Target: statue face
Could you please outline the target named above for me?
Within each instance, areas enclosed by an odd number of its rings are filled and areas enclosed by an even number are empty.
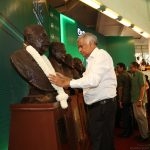
[[[65,61],[66,52],[64,44],[59,42],[52,42],[50,46],[50,56],[51,54],[53,58],[54,57],[57,61],[57,62],[61,63]]]
[[[78,70],[79,72],[83,72],[84,70],[84,65],[83,65],[81,60],[79,58],[75,58],[73,59],[74,63],[74,68]]]
[[[38,25],[32,25],[34,26],[30,26],[25,30],[24,34],[25,38],[25,42],[29,45],[33,46],[41,55],[46,51],[49,46],[50,42],[49,43],[49,38],[45,30],[42,26]]]
[[[64,62],[65,60],[66,53],[65,50],[61,49],[59,50],[54,52],[54,55],[57,61],[60,62]]]
[[[66,64],[72,68],[74,67],[74,64],[72,56],[70,54],[66,54],[65,60],[65,64]]]

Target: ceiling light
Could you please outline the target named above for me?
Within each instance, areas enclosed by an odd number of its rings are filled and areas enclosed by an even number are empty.
[[[119,22],[125,26],[129,27],[130,25],[131,27],[131,22],[126,19],[122,18],[124,19],[119,20]]]
[[[92,8],[96,9],[100,8],[100,3],[95,0],[79,0],[82,2],[90,6],[90,7],[94,7]]]
[[[132,29],[136,32],[140,34],[142,33],[142,29],[136,26],[135,25]]]
[[[141,35],[146,38],[150,38],[150,34],[146,33],[148,32],[143,32]]]
[[[117,19],[119,15],[115,12],[108,8],[107,8],[103,11],[102,12],[102,13],[113,19]]]

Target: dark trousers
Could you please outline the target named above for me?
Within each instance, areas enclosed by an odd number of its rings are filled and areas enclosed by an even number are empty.
[[[107,103],[103,103],[99,102],[92,104],[94,105],[88,106],[89,121],[89,131],[92,144],[92,150],[114,150],[114,127],[115,121],[116,105],[116,101],[112,99],[107,99]]]
[[[121,119],[121,111],[118,101],[117,102],[116,114],[115,119],[115,127],[120,128],[121,127],[120,123]]]
[[[123,125],[122,123],[123,127],[123,134],[131,134],[132,133],[133,125],[133,118],[132,109],[132,105],[130,104],[123,104],[123,108],[121,109],[122,121]]]

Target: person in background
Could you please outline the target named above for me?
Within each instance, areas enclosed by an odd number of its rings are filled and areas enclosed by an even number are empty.
[[[147,141],[149,139],[148,128],[148,123],[146,110],[145,105],[147,102],[147,98],[145,85],[146,81],[144,74],[140,71],[139,70],[139,64],[136,62],[132,62],[130,66],[130,69],[132,73],[131,84],[131,100],[133,104],[133,108],[134,116],[137,122],[139,128],[140,136],[139,135],[138,140],[144,142],[142,141]]]
[[[116,101],[113,99],[116,95],[116,90],[117,82],[113,64],[113,61],[110,55],[104,50],[98,48],[97,45],[97,37],[94,35],[90,33],[85,33],[78,37],[78,38],[77,42],[80,53],[85,57],[87,62],[86,69],[81,78],[77,79],[70,78],[59,73],[55,75],[49,75],[49,80],[54,84],[58,86],[65,87],[78,88],[82,88],[83,90],[84,100],[88,107],[89,123],[89,129],[90,137],[92,144],[92,149],[95,150],[115,150],[113,138],[114,136],[114,127],[116,108]]]
[[[146,106],[148,121],[150,117],[150,82],[148,78],[148,75],[145,75],[146,81],[146,88],[145,86],[147,95],[147,101]],[[150,129],[150,122],[148,122],[148,125]]]
[[[133,114],[132,116],[132,112],[131,95],[131,77],[127,71],[126,72],[126,67],[124,63],[118,63],[116,68],[118,73],[117,80],[118,84],[117,85],[118,101],[121,112],[121,116],[122,122],[123,130],[120,136],[123,137],[129,137],[131,135],[133,126],[132,128],[133,123],[132,118]]]
[[[120,106],[118,101],[119,97],[118,99],[118,93],[116,93],[116,97],[115,97],[117,104],[116,112],[115,121],[115,128],[120,128],[121,126],[120,122],[121,120],[121,111]],[[117,67],[114,68],[114,69],[116,76],[117,80],[118,80],[118,74],[119,76],[117,69]],[[118,90],[115,91],[118,92]],[[117,81],[117,82],[118,82],[118,81]]]

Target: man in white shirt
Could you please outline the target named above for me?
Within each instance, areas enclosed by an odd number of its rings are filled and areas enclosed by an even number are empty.
[[[52,83],[62,87],[81,88],[83,89],[84,100],[87,105],[88,105],[89,119],[89,127],[90,137],[92,142],[92,146],[93,150],[114,150],[113,134],[115,117],[116,105],[114,98],[116,95],[116,88],[117,84],[115,72],[114,73],[113,61],[110,55],[105,51],[97,48],[97,37],[94,35],[90,33],[85,33],[80,36],[79,36],[77,41],[78,45],[78,48],[81,54],[86,58],[87,62],[86,69],[83,75],[84,76],[79,79],[72,79],[62,75],[63,74],[56,74],[56,76],[52,75],[49,75],[49,79]]]

